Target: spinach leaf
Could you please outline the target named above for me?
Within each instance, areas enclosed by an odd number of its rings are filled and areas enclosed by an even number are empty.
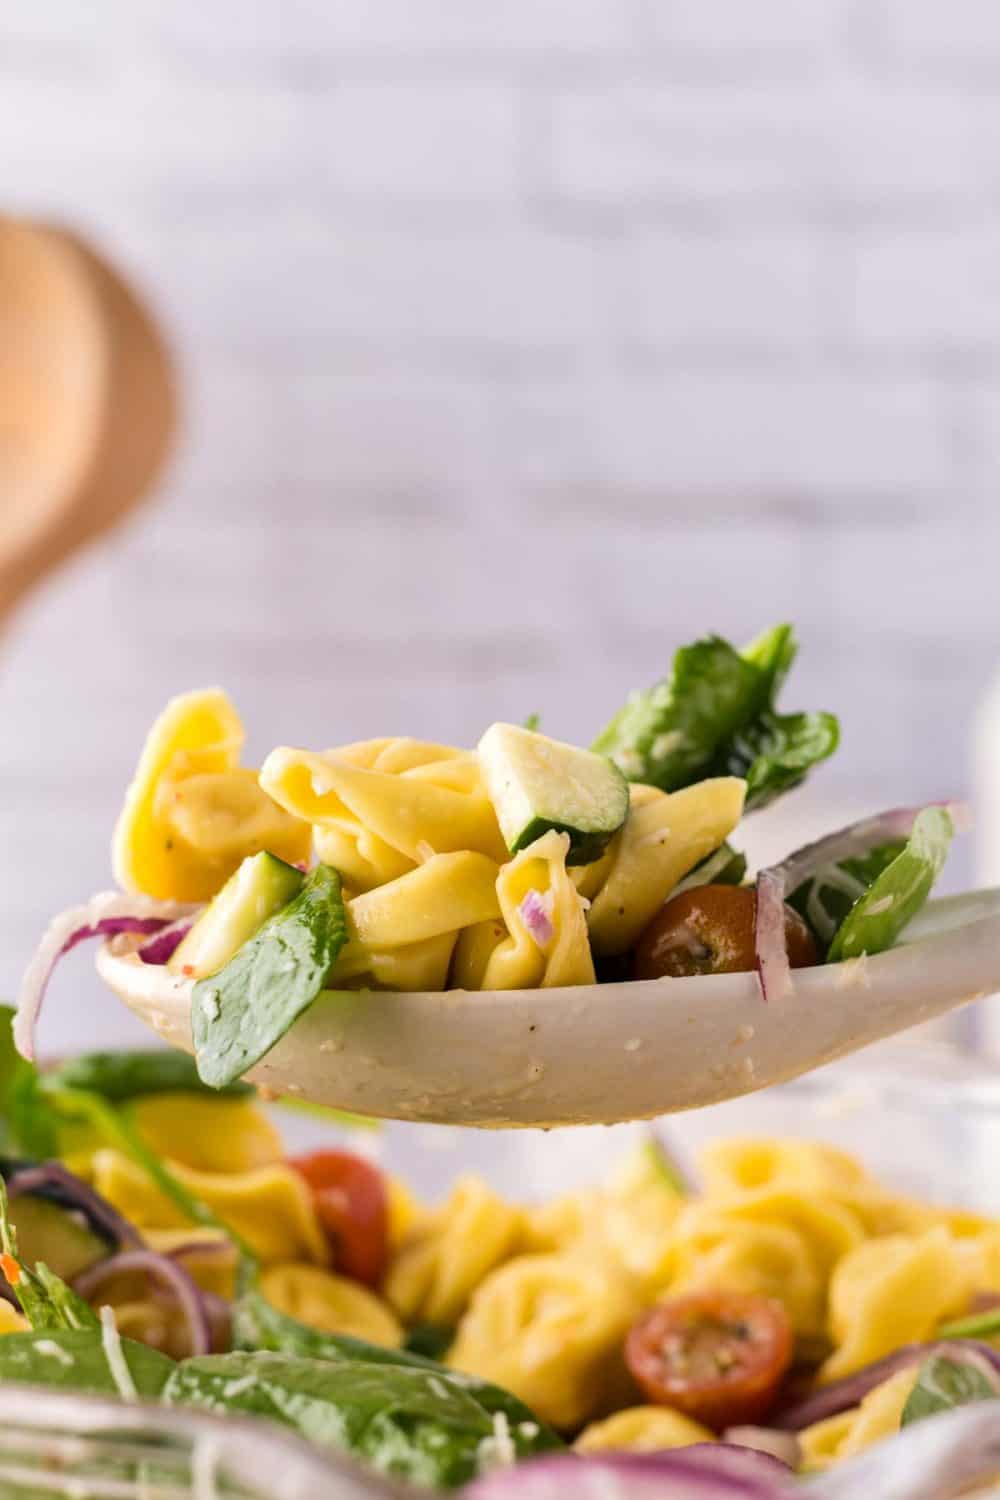
[[[746,810],[758,810],[801,782],[812,767],[833,754],[839,743],[839,723],[834,715],[824,712],[779,715],[768,709],[736,735],[711,770],[712,775],[728,774],[744,777],[747,783]]]
[[[478,1399],[476,1389],[445,1373],[414,1366],[350,1362],[338,1364],[273,1353],[245,1351],[187,1359],[173,1370],[162,1395],[166,1403],[223,1412],[236,1411],[282,1423],[314,1443],[355,1455],[383,1472],[429,1487],[453,1488],[476,1476],[498,1438],[494,1418]],[[519,1457],[537,1451],[538,1426],[530,1421],[510,1428],[509,1437]]]
[[[218,973],[195,984],[192,1000],[192,1027],[198,1071],[202,1080],[215,1089],[231,1084],[267,1053],[318,995],[347,936],[346,916],[338,871],[321,864],[309,877],[298,895],[265,923]]]
[[[12,1028],[15,1011],[9,1006],[0,1006],[0,1150],[43,1160],[58,1154],[58,1133],[52,1111],[40,1096],[41,1076],[33,1063],[21,1057],[14,1046]]]
[[[97,1095],[115,1105],[136,1098],[158,1093],[179,1091],[208,1093],[198,1073],[194,1058],[173,1048],[143,1051],[99,1052],[81,1055],[45,1073],[46,1084],[49,1088],[79,1090]],[[252,1085],[236,1082],[222,1091],[229,1095],[249,1095],[255,1092]]]
[[[854,905],[879,876],[905,847],[905,839],[880,845],[859,856],[826,865],[790,894],[788,901],[806,921],[823,953]]]
[[[433,1360],[443,1360],[455,1337],[455,1328],[429,1323],[417,1323],[408,1331],[404,1346],[406,1351]]]
[[[905,1427],[928,1416],[979,1400],[996,1399],[1000,1394],[1000,1381],[981,1356],[973,1354],[966,1358],[943,1355],[933,1356],[921,1366],[916,1383],[907,1400],[902,1413],[901,1426]]]
[[[69,1390],[116,1396],[120,1392],[108,1363],[100,1331],[89,1329],[58,1329],[8,1334],[0,1339],[0,1382],[13,1381],[63,1388]],[[175,1365],[166,1355],[146,1345],[122,1338],[122,1352],[139,1396],[149,1398],[158,1398]]]
[[[906,925],[924,904],[945,862],[954,832],[952,818],[944,807],[927,807],[917,814],[904,847],[881,872],[853,906],[833,937],[827,955],[828,963],[881,952],[892,946]]]
[[[712,775],[733,774],[747,778],[747,809],[759,808],[802,781],[812,766],[831,755],[839,742],[839,726],[833,715],[822,713],[778,714],[774,705],[798,651],[792,626],[783,623],[764,632],[741,651],[719,637],[709,637],[676,651],[671,675],[646,692],[634,694],[591,747],[615,761],[630,780],[646,782],[669,792]]]
[[[646,692],[635,693],[593,743],[592,750],[610,756],[629,780],[652,784],[670,792],[701,778],[725,743],[765,705],[762,672],[721,638],[712,636],[676,650],[671,675]]]
[[[19,1256],[16,1236],[11,1223],[6,1185],[0,1178],[0,1243],[3,1253],[3,1270],[8,1281],[15,1291],[23,1313],[35,1331],[57,1329],[82,1330],[99,1328],[99,1319],[93,1309],[43,1263],[31,1268]]]
[[[354,1337],[320,1332],[301,1323],[273,1307],[262,1295],[256,1285],[256,1268],[245,1260],[239,1276],[240,1290],[232,1310],[232,1332],[234,1348],[250,1351],[269,1351],[337,1364],[398,1366],[429,1372],[445,1383],[456,1381],[466,1390],[472,1390],[480,1404],[490,1413],[502,1413],[511,1424],[529,1422],[537,1427],[536,1447],[542,1448],[561,1447],[560,1440],[537,1420],[531,1410],[515,1396],[502,1388],[470,1376],[456,1374],[433,1359],[412,1351],[385,1348]]]

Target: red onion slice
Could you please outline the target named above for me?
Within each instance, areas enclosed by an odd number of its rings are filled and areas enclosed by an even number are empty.
[[[12,1171],[7,1184],[10,1200],[25,1194],[44,1194],[46,1189],[52,1190],[52,1197],[61,1207],[78,1212],[99,1234],[117,1247],[142,1247],[142,1240],[137,1230],[91,1187],[58,1162],[47,1162],[36,1166],[26,1166]]]
[[[125,932],[153,934],[184,917],[189,917],[197,908],[188,904],[160,901],[144,896],[133,896],[114,891],[97,894],[84,905],[67,911],[53,918],[24,974],[13,1027],[15,1045],[23,1057],[33,1061],[35,1054],[35,1032],[50,977],[59,959],[82,941],[95,937],[110,937]]]
[[[213,1340],[211,1313],[206,1305],[205,1296],[188,1272],[171,1258],[148,1249],[122,1251],[86,1269],[74,1279],[74,1290],[89,1301],[106,1281],[120,1274],[141,1273],[162,1285],[184,1316],[188,1329],[191,1355],[211,1353]]]
[[[163,928],[138,950],[138,955],[144,963],[154,965],[165,965],[191,930],[193,924],[189,918],[184,918]]]
[[[526,1461],[484,1477],[462,1490],[463,1500],[673,1500],[794,1500],[802,1494],[784,1465],[766,1455],[723,1444],[700,1444],[656,1454],[613,1454],[588,1456],[562,1455]]]
[[[822,1388],[771,1419],[771,1425],[779,1430],[797,1432],[858,1405],[866,1395],[901,1370],[919,1364],[936,1355],[944,1355],[959,1359],[973,1355],[987,1360],[993,1369],[1000,1373],[1000,1350],[982,1341],[956,1339],[909,1344],[858,1371]]]
[[[916,816],[927,806],[937,805],[952,808],[957,815],[964,815],[965,809],[960,805],[945,802],[893,809],[861,820],[800,848],[777,865],[760,871],[757,876],[754,936],[756,964],[764,1002],[784,999],[791,987],[791,974],[785,933],[784,902],[804,881],[826,865],[861,855],[882,844],[909,837]]]
[[[526,929],[539,948],[546,949],[554,937],[554,926],[552,920],[554,908],[554,896],[551,890],[543,893],[531,888],[518,905],[518,911]]]

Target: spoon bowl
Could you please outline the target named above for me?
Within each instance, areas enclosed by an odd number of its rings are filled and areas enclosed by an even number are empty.
[[[874,957],[794,971],[791,991],[781,1000],[764,1003],[755,973],[739,973],[540,990],[424,993],[324,991],[248,1077],[279,1094],[371,1116],[479,1127],[546,1126],[621,1122],[712,1104],[782,1082],[1000,989],[1000,888],[929,903],[900,946]],[[143,963],[136,952],[143,938],[117,937],[98,951],[100,976],[128,1007],[170,1044],[191,1052],[192,981]]]

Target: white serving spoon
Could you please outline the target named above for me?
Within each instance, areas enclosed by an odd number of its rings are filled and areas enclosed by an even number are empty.
[[[755,974],[747,973],[539,990],[429,993],[324,992],[248,1077],[275,1092],[372,1116],[485,1127],[612,1123],[707,1105],[781,1082],[1000,989],[1000,894],[1000,888],[932,902],[908,927],[904,944],[878,956],[794,971],[790,994],[765,1004]],[[136,951],[145,939],[128,935],[103,945],[96,960],[101,977],[129,1008],[172,1045],[190,1051],[191,982],[141,962]]]

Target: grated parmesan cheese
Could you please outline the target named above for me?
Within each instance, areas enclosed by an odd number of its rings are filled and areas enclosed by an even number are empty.
[[[123,1351],[112,1308],[106,1305],[100,1308],[101,1336],[103,1349],[110,1373],[122,1401],[131,1402],[138,1400],[138,1393]]]
[[[513,1467],[517,1460],[517,1450],[511,1435],[509,1421],[504,1412],[495,1412],[492,1419],[493,1429],[492,1434],[482,1439],[477,1448],[477,1465],[480,1475],[496,1469]]]
[[[73,1355],[52,1340],[44,1339],[38,1341],[34,1346],[37,1353],[45,1357],[53,1358],[64,1367],[71,1367],[75,1362]]]

